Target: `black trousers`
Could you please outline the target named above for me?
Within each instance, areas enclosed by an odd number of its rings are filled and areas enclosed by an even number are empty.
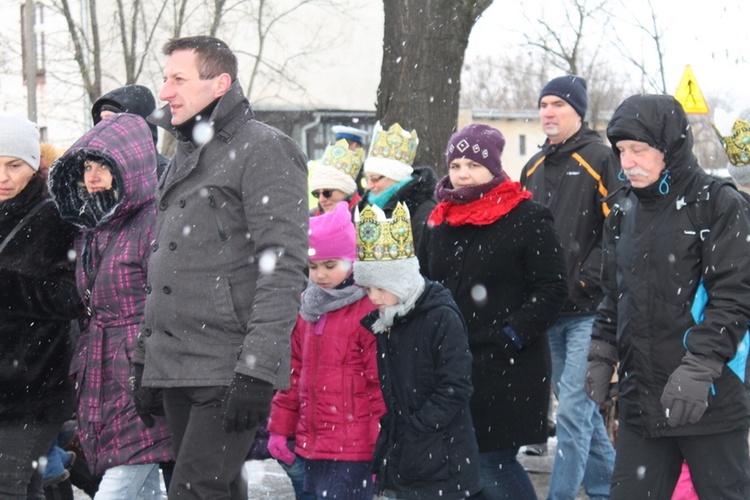
[[[44,499],[43,478],[40,469],[32,465],[38,462],[41,457],[45,457],[46,453],[55,439],[63,422],[50,423],[18,422],[1,422],[0,427],[0,499]]]
[[[221,404],[227,387],[188,387],[163,389],[163,400],[166,417],[171,433],[173,448],[176,461],[168,495],[169,500],[248,499],[247,482],[242,475],[243,466],[253,441],[256,430],[227,433],[222,429]]]
[[[748,428],[720,434],[656,438],[645,438],[639,433],[622,425],[618,429],[618,439],[610,500],[648,499],[653,500],[670,500],[680,474],[683,459],[688,463],[694,487],[700,499],[746,500],[750,498],[750,456],[748,446]]]

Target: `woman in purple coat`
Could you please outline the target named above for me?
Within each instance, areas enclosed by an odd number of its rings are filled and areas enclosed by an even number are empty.
[[[96,498],[161,498],[158,463],[171,460],[171,446],[165,418],[139,417],[134,402],[134,368],[131,361],[144,311],[146,296],[146,272],[156,215],[154,203],[156,154],[150,131],[144,119],[133,114],[119,114],[103,120],[76,142],[52,167],[49,180],[49,189],[62,217],[82,229],[76,239],[76,279],[79,292],[86,305],[86,314],[70,370],[77,389],[79,433],[82,447],[92,473],[103,476]]]

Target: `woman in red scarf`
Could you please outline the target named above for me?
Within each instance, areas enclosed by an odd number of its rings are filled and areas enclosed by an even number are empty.
[[[550,354],[545,330],[555,319],[567,296],[568,290],[564,257],[549,209],[529,199],[532,195],[508,177],[502,168],[501,157],[506,140],[498,130],[483,124],[471,124],[452,136],[445,153],[449,174],[439,182],[436,191],[438,204],[431,214],[418,253],[421,268],[425,276],[441,283],[451,291],[466,321],[473,361],[471,413],[479,446],[484,498],[536,499],[536,495],[526,472],[515,459],[521,445],[546,441],[550,382]]]

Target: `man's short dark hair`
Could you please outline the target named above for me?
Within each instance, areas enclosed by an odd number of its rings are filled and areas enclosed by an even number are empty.
[[[163,54],[168,56],[175,52],[183,50],[193,50],[197,55],[197,64],[200,78],[204,80],[214,78],[223,73],[229,74],[233,82],[237,79],[238,67],[237,59],[227,44],[221,40],[208,36],[192,36],[188,37],[177,38],[169,40],[163,47]]]

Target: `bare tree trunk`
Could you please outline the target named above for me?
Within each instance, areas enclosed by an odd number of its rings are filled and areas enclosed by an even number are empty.
[[[221,24],[222,18],[225,13],[225,8],[226,0],[214,0],[214,14],[212,20],[211,26],[209,30],[209,36],[215,37],[218,31]]]
[[[155,33],[167,6],[167,2],[161,3],[161,7],[156,16],[144,13],[144,3],[140,0],[134,0],[130,2],[131,12],[127,13],[122,0],[117,0],[117,21],[120,34],[120,40],[123,51],[123,57],[125,65],[125,84],[133,84],[137,82],[143,69],[145,59],[149,54],[149,50],[152,46]],[[143,48],[139,48],[139,33],[142,29],[144,41],[140,44]]]
[[[376,114],[385,128],[397,122],[405,129],[417,129],[420,141],[414,165],[426,165],[435,169],[439,174],[444,173],[444,148],[456,125],[458,114],[461,70],[470,33],[477,19],[491,4],[493,0],[383,0],[385,16],[383,56],[380,85],[378,90]]]
[[[248,98],[251,96],[255,81],[255,79],[258,74],[260,65],[263,58],[263,53],[265,45],[266,35],[263,25],[263,16],[265,4],[265,0],[259,0],[258,5],[257,23],[256,25],[258,41],[257,55],[254,59],[253,67],[250,73],[250,76],[246,91]]]
[[[134,18],[132,28],[129,34],[127,20],[129,17],[126,12],[122,0],[117,0],[117,15],[120,33],[120,39],[123,52],[123,57],[125,62],[126,84],[135,83],[134,69],[135,65],[135,55],[136,35]],[[133,7],[133,13],[137,11],[139,1],[135,0]]]
[[[172,34],[173,38],[177,38],[181,37],[181,32],[184,21],[185,23],[186,16],[187,0],[174,0],[175,4],[174,3],[173,9],[175,13],[174,25],[174,29]]]
[[[85,90],[91,103],[95,102],[101,94],[101,84],[100,47],[98,29],[98,21],[96,11],[96,0],[88,0],[89,18],[89,26],[91,30],[91,43],[85,33],[75,22],[68,0],[61,0],[58,8],[65,18],[74,48],[74,56],[83,80]],[[89,55],[93,56],[93,61],[89,61]]]

